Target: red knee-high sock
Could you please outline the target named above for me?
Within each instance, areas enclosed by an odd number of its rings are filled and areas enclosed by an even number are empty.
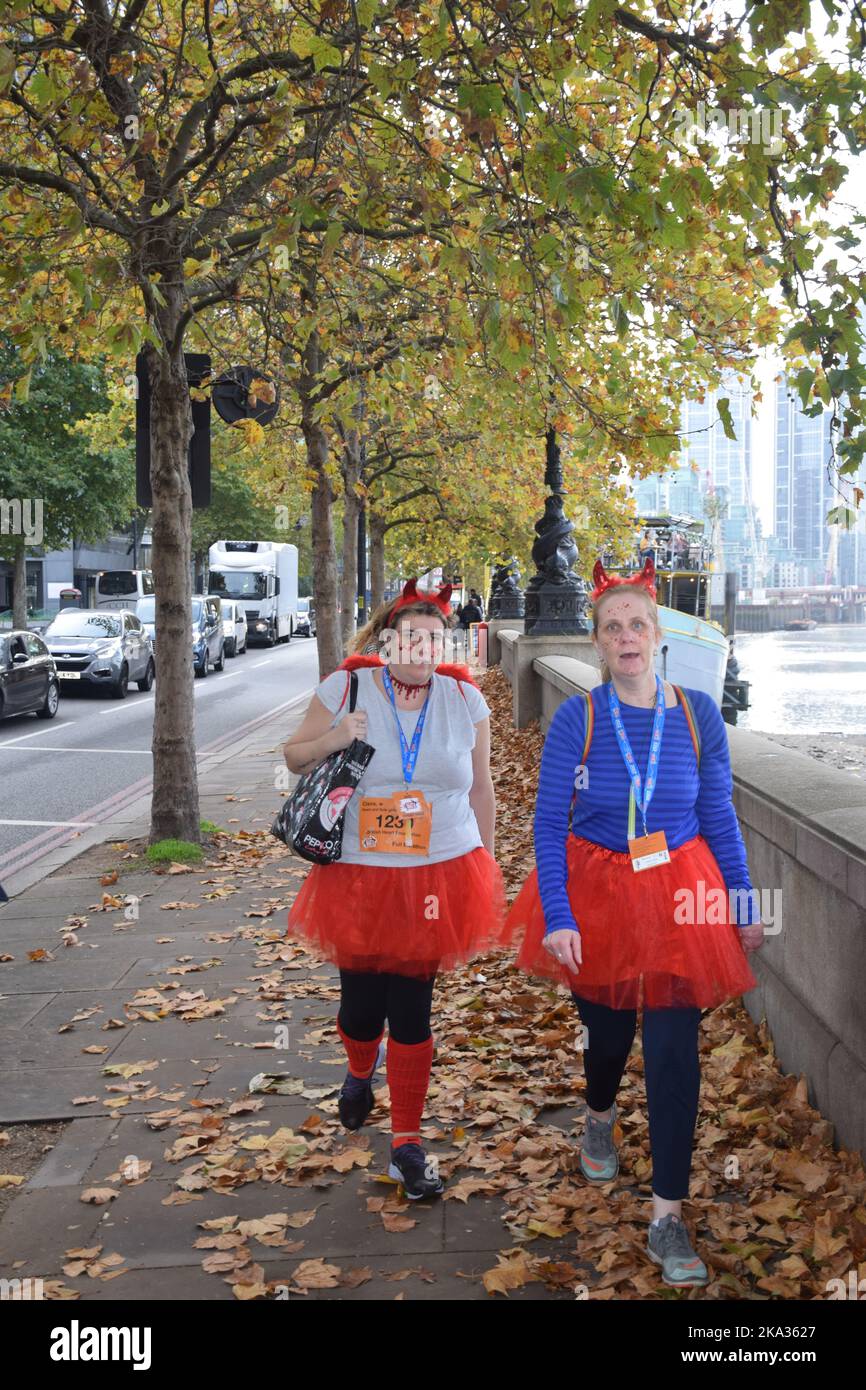
[[[338,1018],[336,1026],[339,1035],[344,1045],[348,1060],[348,1069],[352,1075],[361,1078],[366,1078],[370,1076],[376,1059],[379,1044],[384,1034],[384,1029],[377,1039],[368,1041],[353,1039],[346,1034],[341,1026]]]
[[[433,1035],[419,1044],[401,1044],[389,1036],[387,1047],[387,1077],[390,1094],[392,1119],[392,1147],[411,1142],[421,1143],[420,1124],[429,1083],[433,1053]]]

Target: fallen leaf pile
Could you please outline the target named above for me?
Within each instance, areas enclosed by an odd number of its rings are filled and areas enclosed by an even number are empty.
[[[618,1095],[619,1177],[601,1188],[584,1183],[577,1162],[584,1089],[577,1016],[566,991],[516,972],[509,957],[488,957],[436,983],[432,1026],[436,1049],[422,1135],[447,1184],[443,1200],[471,1226],[481,1210],[499,1214],[503,1244],[493,1267],[457,1271],[497,1297],[537,1284],[547,1297],[609,1299],[825,1299],[831,1278],[866,1277],[866,1185],[860,1157],[833,1149],[833,1127],[810,1105],[805,1079],[781,1074],[770,1038],[735,1001],[706,1014],[701,1025],[701,1097],[686,1218],[711,1274],[707,1289],[668,1290],[646,1254],[652,1166],[639,1035]],[[376,1277],[430,1284],[437,1276],[417,1265],[386,1274],[364,1263],[345,1267],[322,1258],[296,1260],[332,1188],[351,1179],[367,1212],[399,1250],[402,1237],[426,1217],[385,1174],[390,1119],[384,1073],[376,1076],[376,1107],[362,1133],[346,1134],[337,1117],[336,1094],[346,1062],[334,1022],[340,987],[335,973],[299,942],[285,939],[285,912],[306,873],[265,830],[220,834],[201,896],[216,900],[254,887],[253,903],[233,932],[211,933],[209,941],[255,943],[257,966],[248,983],[214,999],[169,977],[215,968],[221,961],[182,956],[150,986],[138,989],[125,1006],[125,1020],[109,1020],[102,1029],[179,1017],[194,1023],[253,1000],[262,1035],[292,1016],[292,1000],[302,1001],[303,1037],[294,1039],[290,1070],[250,1071],[249,1095],[186,1100],[185,1089],[159,1090],[146,1077],[153,1061],[103,1067],[116,1109],[135,1097],[157,1106],[136,1121],[165,1136],[164,1160],[178,1172],[165,1205],[182,1207],[216,1191],[230,1202],[236,1189],[260,1185],[267,1215],[245,1220],[229,1214],[201,1223],[192,1239],[205,1271],[226,1281],[239,1300],[288,1298],[321,1290],[350,1291]],[[494,731],[492,769],[497,798],[497,855],[512,897],[533,867],[531,826],[542,740],[538,726],[513,730],[510,685],[495,669],[481,677]],[[122,1162],[82,1193],[82,1202],[109,1203],[122,1215],[125,1187],[149,1182],[150,1165],[137,1162],[131,1173]],[[65,1275],[106,1279],[123,1272],[119,1259],[94,1248],[68,1251]],[[315,1108],[288,1128],[262,1097],[303,1097]],[[281,1211],[281,1188],[309,1190],[301,1211]],[[335,1066],[332,1086],[310,1083],[305,1062]],[[273,1047],[273,1043],[225,1041],[225,1047]],[[55,1280],[49,1297],[76,1297]],[[64,1028],[99,1012],[80,1010]],[[201,905],[191,901],[164,905],[179,910]]]

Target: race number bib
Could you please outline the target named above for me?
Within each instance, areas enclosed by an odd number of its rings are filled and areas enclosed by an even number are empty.
[[[390,797],[362,797],[359,807],[359,847],[361,851],[412,854],[428,854],[432,821],[432,807],[420,791],[395,791]]]

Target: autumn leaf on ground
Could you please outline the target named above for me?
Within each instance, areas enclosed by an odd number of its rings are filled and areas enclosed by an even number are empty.
[[[527,1283],[539,1281],[539,1276],[534,1270],[526,1251],[522,1250],[515,1250],[499,1256],[499,1262],[495,1268],[486,1272],[482,1277],[482,1281],[488,1294],[499,1293],[507,1295],[509,1291],[523,1287]]]
[[[137,1062],[108,1064],[102,1068],[102,1074],[106,1076],[121,1076],[128,1079],[141,1073],[155,1069],[159,1065],[157,1061],[141,1061]]]
[[[302,1261],[292,1276],[292,1282],[302,1288],[333,1288],[339,1286],[341,1270],[338,1266],[327,1263],[321,1258]]]
[[[111,1201],[118,1195],[116,1190],[106,1187],[93,1187],[87,1189],[81,1193],[80,1200],[83,1202],[98,1205],[105,1204]]]
[[[380,1214],[383,1224],[386,1230],[393,1233],[399,1233],[407,1231],[413,1228],[418,1224],[416,1219],[394,1212],[382,1210]]]

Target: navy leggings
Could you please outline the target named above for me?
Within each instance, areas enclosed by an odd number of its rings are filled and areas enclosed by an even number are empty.
[[[643,1009],[642,1039],[653,1173],[652,1192],[667,1200],[687,1199],[695,1125],[697,1117],[700,1077],[697,1034],[702,1012],[697,1008]],[[606,1112],[615,1099],[636,1031],[637,1010],[615,1010],[571,994],[587,1031],[584,1041],[584,1060],[587,1104],[593,1111]]]
[[[341,971],[341,1001],[338,1016],[340,1025],[348,1036],[361,1042],[378,1038],[382,1033],[387,1019],[389,1034],[396,1042],[409,1045],[425,1042],[431,1036],[430,1019],[435,975],[422,979],[386,973]]]

